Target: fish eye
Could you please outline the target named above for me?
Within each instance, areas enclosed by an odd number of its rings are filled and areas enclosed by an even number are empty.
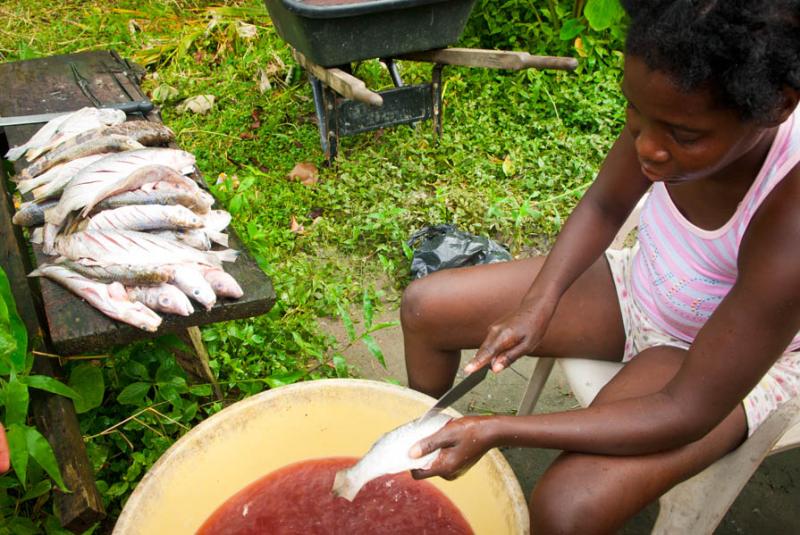
[[[200,296],[201,293],[199,289],[194,289],[192,293],[196,296]]]

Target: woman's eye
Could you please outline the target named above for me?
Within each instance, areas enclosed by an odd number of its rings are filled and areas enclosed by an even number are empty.
[[[690,145],[697,142],[701,138],[700,134],[693,132],[688,132],[677,130],[673,130],[671,133],[672,138],[679,144],[684,145]]]

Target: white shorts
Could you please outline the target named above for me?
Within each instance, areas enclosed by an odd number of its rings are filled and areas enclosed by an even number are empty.
[[[617,292],[626,338],[623,362],[627,362],[640,352],[650,347],[662,345],[688,349],[691,344],[670,335],[654,324],[632,297],[631,271],[634,254],[638,248],[637,244],[632,248],[618,250],[608,249],[606,255]],[[800,350],[783,354],[768,371],[743,401],[748,427],[748,436],[752,434],[763,421],[783,403],[800,394]]]

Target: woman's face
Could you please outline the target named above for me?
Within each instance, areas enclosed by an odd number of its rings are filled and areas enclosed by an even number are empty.
[[[709,89],[701,89],[685,92],[677,87],[668,74],[648,68],[644,61],[636,56],[626,56],[622,89],[628,101],[626,126],[633,138],[643,174],[653,182],[677,183],[708,178],[723,178],[735,163],[756,147],[769,130],[751,121],[743,121],[734,110],[720,106]]]

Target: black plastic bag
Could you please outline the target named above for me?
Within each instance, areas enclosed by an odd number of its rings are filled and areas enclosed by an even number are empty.
[[[507,261],[512,259],[511,254],[501,245],[486,237],[478,236],[459,230],[454,225],[441,225],[427,226],[416,232],[410,237],[407,243],[414,250],[411,267],[411,274],[414,279],[418,279],[436,271],[443,269]]]

